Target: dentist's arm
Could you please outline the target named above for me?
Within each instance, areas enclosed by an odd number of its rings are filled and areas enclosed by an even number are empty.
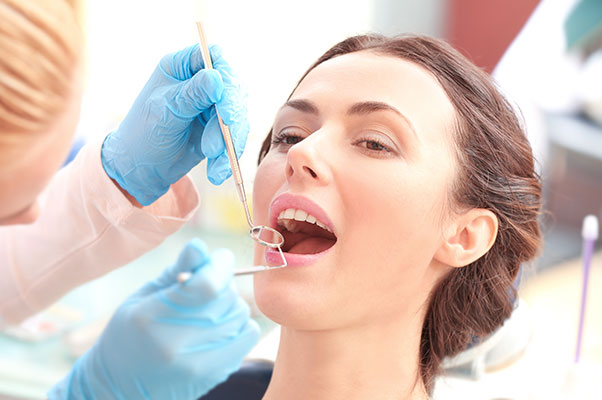
[[[156,280],[147,284],[125,301],[118,309],[94,347],[78,360],[70,373],[48,393],[49,400],[86,399],[154,399],[189,400],[199,398],[239,368],[243,358],[256,343],[259,335],[258,325],[249,318],[249,308],[236,292],[232,284],[233,254],[226,250],[217,250],[210,258],[202,241],[193,240],[182,251],[176,264],[168,269]],[[184,284],[177,283],[178,273],[191,271],[194,276]]]
[[[101,141],[84,146],[74,161],[62,169],[54,176],[40,199],[40,212],[36,221],[29,225],[0,226],[0,324],[15,324],[47,307],[74,288],[126,264],[161,244],[163,240],[191,219],[199,203],[199,196],[190,178],[186,176],[172,186],[168,192],[150,206],[140,208],[133,206],[106,174],[101,164],[100,155]]]
[[[38,221],[31,225],[0,227],[0,323],[14,324],[52,304],[71,289],[128,263],[157,246],[190,219],[198,205],[198,193],[186,173],[204,158],[208,158],[208,177],[215,185],[224,181],[231,173],[214,109],[216,104],[226,124],[230,125],[238,156],[242,153],[248,133],[245,99],[230,67],[215,47],[211,49],[215,70],[204,71],[198,46],[192,46],[162,59],[120,126],[101,143],[86,146],[71,164],[59,171],[47,188]]]

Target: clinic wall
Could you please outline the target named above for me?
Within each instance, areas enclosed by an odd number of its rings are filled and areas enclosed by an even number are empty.
[[[448,0],[447,7],[448,11],[446,19],[444,36],[453,45],[479,66],[490,72],[494,69],[500,59],[513,40],[520,31],[539,2],[538,0]]]
[[[442,37],[445,32],[445,23],[448,5],[448,0],[424,0],[420,1],[402,0],[374,0],[373,5],[374,12],[373,15],[372,26],[375,31],[388,35],[396,35],[404,33],[412,33],[425,34],[438,37]]]

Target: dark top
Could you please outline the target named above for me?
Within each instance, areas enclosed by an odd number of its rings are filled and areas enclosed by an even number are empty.
[[[261,400],[266,391],[272,375],[273,366],[273,362],[264,360],[249,360],[244,362],[239,370],[231,375],[226,381],[217,386],[208,393],[198,400]]]

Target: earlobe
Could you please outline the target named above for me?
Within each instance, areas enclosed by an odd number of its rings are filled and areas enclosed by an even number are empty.
[[[435,259],[444,264],[453,267],[462,267],[468,265],[483,256],[492,246],[496,239],[498,227],[498,220],[494,213],[486,209],[472,209],[467,212],[459,216],[447,236],[443,238],[443,242],[435,254]]]

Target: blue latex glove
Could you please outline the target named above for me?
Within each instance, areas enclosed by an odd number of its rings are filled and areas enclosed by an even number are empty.
[[[175,183],[202,160],[208,158],[207,174],[210,181],[219,185],[232,174],[224,143],[215,112],[215,104],[225,124],[229,126],[238,158],[242,154],[249,131],[245,96],[242,92],[231,69],[222,56],[218,47],[214,46],[210,49],[214,70],[205,70],[198,44],[164,57],[141,92],[118,129],[107,136],[102,147],[101,160],[106,173],[142,205],[151,204],[168,190],[171,184]]]
[[[150,399],[193,400],[205,394],[239,368],[243,358],[258,340],[259,328],[249,316],[249,308],[233,288],[233,254],[227,250],[217,250],[210,259],[201,240],[192,240],[182,251],[176,264],[168,269],[157,279],[147,284],[131,296],[119,307],[96,344],[76,362],[71,372],[48,393],[49,400],[66,399]],[[185,271],[193,271],[193,275],[184,285],[177,282],[177,275]]]

